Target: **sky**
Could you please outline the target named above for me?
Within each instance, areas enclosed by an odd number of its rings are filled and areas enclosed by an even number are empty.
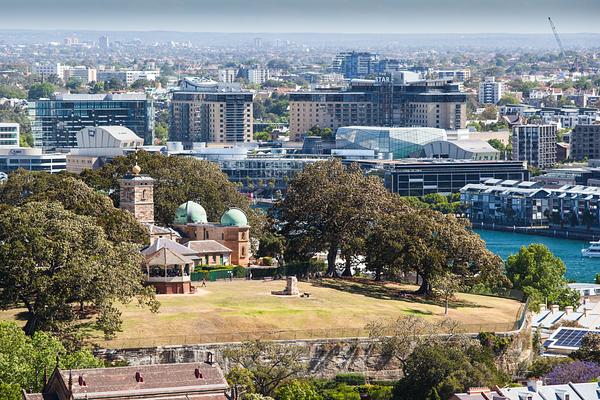
[[[73,0],[0,0],[0,29],[78,29],[83,30],[224,32],[304,32],[329,33],[550,33],[547,17],[551,16],[560,33],[600,33],[600,0],[334,0]]]

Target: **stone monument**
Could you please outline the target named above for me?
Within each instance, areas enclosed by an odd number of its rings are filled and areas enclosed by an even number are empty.
[[[286,287],[284,290],[280,291],[272,291],[271,293],[272,295],[291,296],[299,296],[298,283],[296,276],[289,276],[287,277],[286,278]]]

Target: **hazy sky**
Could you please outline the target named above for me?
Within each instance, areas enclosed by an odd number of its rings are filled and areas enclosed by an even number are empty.
[[[476,33],[480,32],[537,33],[549,33],[547,17],[551,15],[560,33],[600,33],[600,0],[343,0],[94,0],[0,0],[0,29],[78,29],[103,30],[166,30],[208,32],[294,32],[411,33]]]

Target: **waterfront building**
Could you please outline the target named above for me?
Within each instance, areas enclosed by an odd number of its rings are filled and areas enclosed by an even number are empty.
[[[589,125],[585,125],[576,125],[570,135],[571,155],[572,159],[576,160],[591,159],[600,159],[600,124]]]
[[[65,399],[80,400],[86,399],[93,400],[101,399],[124,400],[135,398],[140,399],[154,399],[175,400],[186,399],[203,400],[229,400],[229,386],[219,365],[213,361],[213,354],[208,352],[206,362],[140,365],[115,368],[102,368],[63,370],[57,367],[48,379],[44,378],[42,393],[31,394],[23,392],[23,400]]]
[[[541,168],[553,167],[556,163],[556,157],[557,129],[556,125],[533,125],[518,125],[513,127],[512,136],[512,145],[513,151],[512,158],[515,160],[527,161],[530,165]]]
[[[479,85],[479,103],[484,104],[497,104],[500,100],[503,94],[503,82],[497,82],[494,77],[486,77]]]
[[[433,193],[448,194],[457,193],[466,185],[471,183],[476,184],[491,179],[503,180],[507,179],[524,180],[530,178],[526,163],[515,161],[482,161],[439,159],[406,159],[404,160],[348,160],[347,163],[354,162],[358,163],[367,173],[381,176],[387,189],[402,196],[422,196]]]
[[[126,151],[143,147],[143,139],[139,137],[131,130],[123,126],[103,126],[101,127],[87,127],[80,130],[76,135],[77,143],[77,147],[72,149],[66,156],[67,167],[67,171],[74,173],[80,173],[86,169],[94,169],[99,168],[114,157],[124,155]]]
[[[462,92],[459,84],[441,80],[419,81],[414,79],[416,75],[410,72],[402,71],[379,77],[375,80],[352,80],[349,89],[324,90],[289,93],[290,121],[290,140],[297,140],[311,128],[315,126],[336,130],[340,127],[349,126],[425,127],[439,128],[451,130],[464,129],[466,124],[466,93]]]
[[[66,153],[45,152],[40,148],[18,147],[0,147],[0,173],[9,173],[18,169],[23,169],[31,171],[45,171],[51,173],[57,173],[66,170]]]
[[[152,100],[146,98],[144,94],[129,93],[125,94],[68,94],[58,95],[51,99],[40,99],[30,105],[30,114],[32,121],[32,128],[36,144],[46,149],[65,148],[77,147],[76,133],[87,127],[108,126],[120,125],[127,127],[144,139],[144,143],[148,145],[152,144],[154,133],[154,108]]]
[[[336,133],[336,148],[341,149],[374,150],[376,154],[380,154],[384,157],[397,159],[411,157],[418,157],[422,155],[426,144],[436,141],[446,141],[446,130],[437,128],[393,128],[361,126],[349,126],[339,128]]]
[[[253,138],[253,94],[242,90],[239,84],[229,84],[191,78],[185,78],[179,82],[179,87],[172,92],[172,98],[170,106],[170,120],[169,139],[173,141],[181,141],[186,148],[190,148],[193,142],[218,143],[225,144],[251,142]]]
[[[423,148],[426,158],[442,158],[460,160],[500,160],[500,151],[491,146],[487,141],[481,140],[463,140],[439,140],[425,144]]]
[[[600,187],[566,185],[559,188],[543,187],[540,182],[490,179],[482,183],[468,184],[460,190],[461,196],[461,201],[465,207],[467,216],[474,222],[482,222],[499,224],[511,226],[540,226],[544,225],[567,226],[574,228],[596,228],[600,226],[600,215],[599,211],[600,195]]]
[[[17,123],[0,122],[0,148],[13,147],[19,147],[20,143],[20,125]]]
[[[350,52],[343,52],[338,54],[334,59],[332,65],[332,71],[343,74],[345,78],[351,79],[358,78],[363,78],[376,73],[376,68],[379,61],[379,57],[377,54],[366,52],[357,52],[354,51]]]

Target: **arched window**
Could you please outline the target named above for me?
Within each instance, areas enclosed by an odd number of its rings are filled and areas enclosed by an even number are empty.
[[[244,257],[245,257],[245,247],[242,247],[241,250],[241,256]]]
[[[208,240],[209,238],[209,232],[207,231],[205,231],[205,239]]]
[[[142,191],[141,200],[144,201],[146,200],[146,189],[143,189]]]

